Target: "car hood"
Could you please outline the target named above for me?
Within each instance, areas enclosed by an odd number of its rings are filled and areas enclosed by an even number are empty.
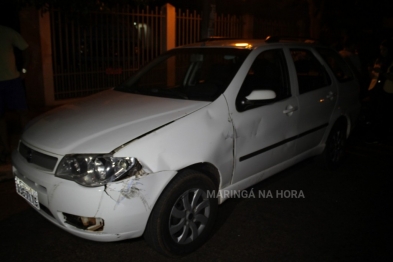
[[[112,90],[108,90],[92,96],[75,103],[65,105],[44,114],[31,122],[23,133],[22,138],[24,142],[33,146],[52,153],[62,155],[72,153],[108,153],[127,142],[159,127],[193,112],[207,105],[212,102],[195,101],[165,98],[132,94]]]

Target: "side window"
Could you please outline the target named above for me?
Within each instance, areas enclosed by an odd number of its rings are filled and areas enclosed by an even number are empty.
[[[308,50],[298,49],[291,49],[291,54],[295,65],[298,81],[299,89],[299,93],[302,94],[308,92],[327,86],[331,85],[331,80],[325,69],[312,53]]]
[[[353,74],[352,74],[349,66],[341,56],[335,51],[331,49],[323,48],[316,49],[320,55],[321,55],[332,71],[339,82],[343,82],[348,81],[353,79]]]
[[[258,55],[251,66],[239,92],[236,103],[239,111],[242,111],[266,104],[281,100],[291,96],[289,83],[287,65],[282,49],[274,49],[265,51]],[[273,90],[276,94],[276,98],[271,100],[261,101],[244,107],[245,101],[245,97],[255,90]]]

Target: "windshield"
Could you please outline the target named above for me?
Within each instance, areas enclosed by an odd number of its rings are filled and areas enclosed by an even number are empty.
[[[237,72],[250,50],[244,49],[222,48],[184,48],[172,50],[162,55],[142,69],[135,75],[114,90],[146,95],[184,99],[210,101],[214,101],[219,95],[223,93]]]

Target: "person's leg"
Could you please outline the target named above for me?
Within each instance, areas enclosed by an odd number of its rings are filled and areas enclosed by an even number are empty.
[[[3,155],[6,154],[6,158],[10,157],[11,149],[10,140],[9,138],[6,118],[5,115],[5,109],[9,109],[15,111],[18,115],[20,125],[22,129],[27,120],[27,116],[28,112],[25,93],[22,81],[20,78],[11,80],[2,81],[1,86],[2,105],[0,123],[0,129],[1,143],[0,147],[3,147]]]
[[[382,115],[381,120],[381,124],[382,128],[381,132],[384,140],[391,140],[389,139],[393,137],[392,118],[393,110],[392,108],[393,104],[393,94],[387,93],[385,91],[384,95],[383,100],[381,104],[381,113]]]
[[[8,143],[7,129],[5,115],[5,105],[6,107],[5,101],[6,97],[5,90],[5,86],[4,81],[0,81],[0,164],[2,164],[6,162],[6,156],[7,156],[9,152]]]
[[[378,131],[380,127],[379,126],[380,117],[378,115],[380,110],[379,109],[380,97],[375,94],[377,93],[373,92],[370,92],[370,98],[368,102],[368,120],[365,141],[370,144],[377,143],[379,142],[379,133]]]
[[[384,94],[381,92],[379,95],[377,100],[375,101],[377,102],[376,109],[376,118],[375,133],[379,141],[380,141],[384,140],[385,132],[385,114],[384,110],[385,100]]]
[[[5,117],[3,116],[4,117],[0,117],[0,164],[1,164],[5,163],[7,159],[6,159],[10,152],[10,151],[8,143],[7,129]]]

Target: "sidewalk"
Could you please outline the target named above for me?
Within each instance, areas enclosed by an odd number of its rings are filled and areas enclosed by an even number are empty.
[[[15,114],[11,113],[7,113],[6,115],[8,131],[8,134],[11,145],[11,149],[14,150],[17,148],[18,143],[23,131],[19,124]],[[7,181],[13,179],[12,168],[12,167],[11,163],[4,165],[0,165],[0,182]],[[34,110],[29,110],[29,120],[31,120],[36,117],[40,115],[53,108],[55,107],[42,107],[44,108],[32,109]]]

